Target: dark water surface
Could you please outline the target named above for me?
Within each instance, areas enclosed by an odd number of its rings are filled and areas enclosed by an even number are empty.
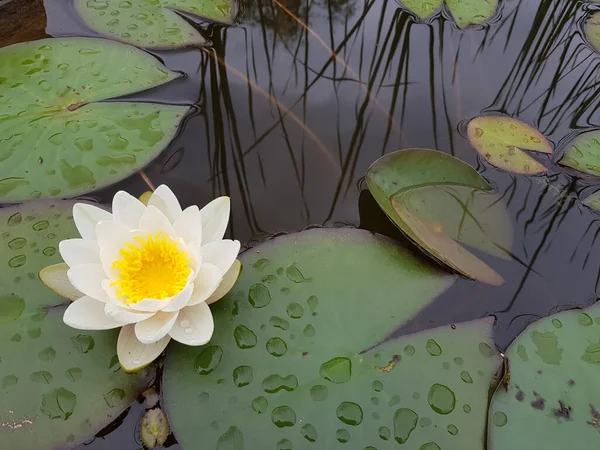
[[[370,164],[383,154],[400,148],[422,147],[447,152],[476,167],[503,195],[515,224],[514,260],[508,261],[477,254],[507,280],[502,287],[494,287],[461,279],[399,333],[492,315],[497,316],[496,341],[501,350],[533,319],[570,307],[590,305],[597,299],[600,258],[600,217],[581,205],[578,199],[600,188],[598,181],[578,179],[543,156],[552,169],[548,177],[524,177],[501,172],[484,163],[466,141],[466,121],[481,114],[507,114],[539,128],[554,144],[556,161],[566,143],[578,133],[599,127],[600,58],[587,44],[581,30],[582,21],[594,6],[573,0],[503,1],[494,19],[486,25],[459,31],[445,13],[428,23],[418,23],[393,0],[253,0],[241,8],[237,27],[201,27],[213,44],[211,48],[155,53],[169,68],[186,74],[183,78],[135,98],[175,104],[193,104],[196,108],[169,149],[144,171],[154,185],[169,184],[184,205],[203,204],[220,195],[230,195],[233,207],[230,234],[250,246],[276,233],[297,231],[311,225],[362,227],[403,239],[385,218],[366,189],[363,176]],[[0,46],[44,36],[45,19],[40,3],[27,0],[0,0]],[[93,35],[78,22],[67,0],[46,0],[47,35]],[[134,428],[144,408],[134,406],[119,429],[80,448],[132,450],[141,447]],[[86,197],[105,202],[120,188],[138,196],[148,188],[137,174],[122,183]],[[11,29],[13,10],[26,27]],[[308,30],[292,18],[292,14],[310,26]]]

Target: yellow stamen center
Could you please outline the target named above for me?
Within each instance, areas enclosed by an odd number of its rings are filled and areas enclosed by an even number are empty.
[[[134,243],[127,243],[120,251],[121,259],[116,260],[113,264],[113,268],[118,269],[120,274],[120,279],[111,284],[118,286],[117,295],[127,304],[135,304],[146,298],[163,299],[176,295],[185,287],[191,270],[189,266],[190,259],[187,253],[178,248],[178,243],[160,231],[154,236],[150,236],[145,240],[137,236]]]

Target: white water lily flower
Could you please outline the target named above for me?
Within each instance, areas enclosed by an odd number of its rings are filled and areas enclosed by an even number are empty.
[[[223,239],[230,212],[230,202],[228,197],[217,198],[201,210],[196,206],[191,206],[183,211],[173,192],[163,184],[152,195],[146,205],[122,190],[113,198],[112,213],[88,204],[79,203],[74,206],[73,217],[82,238],[62,241],[58,249],[68,267],[67,276],[69,282],[83,295],[66,309],[63,319],[68,326],[83,330],[103,330],[121,327],[117,348],[119,359],[125,370],[136,370],[152,362],[164,349],[171,338],[184,344],[196,346],[205,344],[210,340],[214,329],[212,314],[208,305],[224,296],[234,284],[242,266],[236,259],[240,249],[239,241]]]

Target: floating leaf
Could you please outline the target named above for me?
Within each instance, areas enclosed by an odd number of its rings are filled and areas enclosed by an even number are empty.
[[[359,230],[314,230],[276,239],[241,256],[246,268],[232,293],[212,306],[215,319],[215,335],[207,346],[200,348],[173,346],[165,364],[163,392],[172,427],[183,449],[197,448],[198,435],[206,448],[343,448],[386,448],[408,442],[409,448],[453,448],[481,450],[484,439],[488,391],[502,359],[491,343],[491,319],[444,327],[386,342],[365,353],[359,352],[382,340],[394,327],[407,320],[446,286],[449,279],[421,263],[406,250],[385,239]],[[281,273],[289,266],[295,266],[309,282],[295,284],[282,274],[268,287],[272,301],[258,309],[247,296],[266,276]],[[236,327],[243,327],[254,337],[252,346],[241,346],[234,337]]]
[[[510,363],[510,376],[504,383],[506,387],[497,389],[491,404],[489,430],[490,450],[505,450],[517,448],[526,448],[530,450],[543,450],[562,449],[575,446],[579,448],[592,448],[597,445],[600,427],[600,393],[596,387],[600,376],[600,302],[585,310],[570,310],[540,320],[532,324],[511,344],[506,353]]]
[[[507,251],[512,244],[512,225],[502,202],[494,195],[488,192],[490,186],[472,167],[451,156],[431,150],[413,149],[391,153],[377,160],[368,170],[366,178],[369,189],[381,207],[396,226],[410,238],[439,260],[468,276],[492,284],[501,284],[503,280],[498,274],[457,243],[453,239],[499,257],[507,258]]]
[[[199,435],[206,448],[337,448],[346,443],[352,449],[387,448],[408,441],[410,449],[427,448],[453,448],[480,450],[483,446],[488,390],[501,360],[490,339],[492,319],[445,327],[393,340],[362,353],[432,300],[448,283],[449,279],[387,239],[358,230],[313,230],[276,239],[241,256],[245,269],[232,293],[212,306],[216,331],[210,343],[202,348],[172,346],[165,362],[163,394],[171,425],[183,449],[196,449]],[[261,308],[249,300],[249,293],[269,275],[277,277],[275,283],[268,285],[271,300]],[[284,274],[285,268],[295,266],[309,282],[293,283]],[[240,345],[234,330],[242,327],[253,337],[251,345]]]
[[[498,5],[498,0],[446,0],[447,5],[456,23],[459,28],[465,28],[470,25],[476,25],[484,23],[494,15]]]
[[[425,1],[421,0],[402,0],[402,4],[409,10],[418,16],[421,20],[425,20],[432,16],[435,12],[439,10],[443,4],[443,0],[429,0]]]
[[[582,133],[570,143],[565,153],[559,162],[561,165],[572,168],[583,173],[595,176],[600,177],[600,130]]]
[[[158,445],[162,446],[170,433],[170,427],[166,416],[160,408],[148,410],[142,419],[140,426],[140,437],[143,443],[147,448],[152,449]]]
[[[177,13],[192,14],[207,19],[224,23],[231,23],[235,14],[233,0],[141,0],[137,1],[129,0],[74,0],[74,4],[77,11],[88,26],[99,33],[133,45],[150,48],[171,48],[203,44],[205,40],[199,32]]]
[[[527,150],[550,154],[552,150],[550,143],[538,130],[518,120],[501,116],[485,116],[472,119],[468,125],[468,136],[471,144],[488,162],[496,167],[513,173],[530,174],[538,174],[548,171],[546,167],[521,150]]]
[[[53,307],[66,301],[41,283],[37,275],[43,267],[61,261],[57,249],[59,241],[78,235],[71,217],[73,202],[33,202],[0,210],[0,243],[5,267],[0,273],[0,405],[0,422],[4,447],[12,449],[43,449],[74,445],[91,436],[118,416],[144,388],[146,380],[143,374],[132,376],[119,371],[111,362],[116,353],[117,332],[92,332],[76,330],[68,327],[62,321],[63,307]]]
[[[588,40],[592,46],[596,51],[600,51],[600,11],[597,11],[588,18],[585,24],[584,30],[586,36]]]
[[[467,164],[447,154],[433,150],[423,149],[408,149],[390,153],[380,158],[369,167],[366,174],[366,179],[369,190],[381,208],[396,226],[402,229],[401,220],[392,205],[391,199],[402,191],[418,187],[438,184],[468,186],[483,190],[490,190],[491,188],[485,180],[477,171]],[[414,240],[414,236],[408,235]]]
[[[167,70],[151,55],[126,45],[100,39],[78,38],[63,38],[42,40],[0,48],[0,162],[0,200],[7,202],[16,202],[32,198],[74,196],[115,183],[145,166],[165,148],[174,136],[186,107],[146,103],[96,102],[148,89],[165,83],[175,78],[176,74]]]

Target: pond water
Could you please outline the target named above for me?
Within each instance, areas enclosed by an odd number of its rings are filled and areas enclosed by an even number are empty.
[[[581,26],[592,5],[570,0],[532,2],[505,0],[490,23],[460,31],[446,14],[422,24],[392,0],[252,0],[241,5],[236,26],[201,26],[202,32],[213,43],[209,48],[153,52],[169,68],[186,75],[172,83],[129,98],[195,106],[171,146],[144,171],[153,185],[168,184],[184,205],[204,204],[220,194],[232,197],[231,235],[249,247],[275,234],[296,231],[312,226],[358,226],[403,240],[402,236],[385,217],[366,188],[363,175],[371,163],[384,154],[403,148],[433,148],[453,155],[477,168],[504,198],[513,220],[515,233],[512,261],[501,260],[477,253],[507,281],[498,287],[461,279],[398,333],[405,333],[494,314],[497,319],[494,339],[502,350],[534,319],[571,307],[591,305],[598,297],[600,251],[598,215],[580,204],[577,198],[595,191],[600,185],[592,179],[579,179],[544,156],[552,169],[547,176],[519,176],[497,170],[484,162],[467,142],[466,122],[482,114],[507,114],[535,126],[552,142],[556,156],[576,134],[598,127],[599,88],[598,56],[586,41]],[[0,0],[9,20],[0,19],[0,46],[44,36],[94,35],[79,22],[68,1]],[[135,404],[123,420],[80,449],[102,450],[116,447],[123,450],[142,448],[134,429],[143,408]],[[85,197],[106,203],[119,188],[138,196],[148,188],[142,177],[137,174],[114,186]],[[29,31],[24,33],[12,25],[17,22]]]

